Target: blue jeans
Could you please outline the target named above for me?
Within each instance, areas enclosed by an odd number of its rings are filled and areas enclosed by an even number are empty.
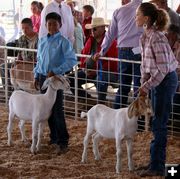
[[[69,139],[69,135],[67,130],[66,125],[64,114],[63,103],[63,92],[62,90],[58,90],[57,93],[56,100],[52,109],[52,113],[48,120],[48,122],[50,130],[50,137],[51,143],[55,143],[58,145],[63,146],[67,146],[68,144]],[[39,76],[40,88],[42,87],[43,83],[46,79],[46,76],[40,75]],[[46,90],[41,90],[41,93],[45,94]]]
[[[169,117],[171,109],[172,101],[177,88],[178,79],[177,76],[176,72],[172,72],[167,74],[163,81],[156,87],[152,90],[152,104],[154,112],[154,115],[152,123],[152,130],[154,138],[151,142],[150,149],[150,169],[152,170],[164,172],[165,168],[166,153],[167,137],[167,124]]]
[[[89,78],[83,70],[79,70],[78,73],[78,96],[80,97],[84,97],[91,98],[91,95],[86,92],[82,87],[82,85],[87,83],[88,82],[94,83],[97,89],[98,95],[98,100],[102,100],[102,101],[106,99],[107,91],[108,86],[110,82],[111,82],[115,83],[117,80],[117,76],[115,74],[106,72],[108,73],[103,72],[102,75],[102,81],[98,80],[99,77],[94,76],[94,78]],[[70,84],[72,93],[75,94],[75,78],[74,80],[75,75],[74,73],[69,75],[70,76],[69,81],[70,79]]]
[[[124,62],[119,61],[119,79],[120,85],[117,92],[115,99],[114,109],[118,109],[122,107],[126,107],[128,97],[128,93],[130,92],[132,80],[133,80],[134,84],[134,91],[135,91],[139,88],[140,84],[140,64],[136,64]],[[125,59],[133,61],[139,61],[141,60],[141,56],[140,54],[134,55],[134,54],[131,49],[123,50],[119,49],[118,54],[118,58],[121,59]]]

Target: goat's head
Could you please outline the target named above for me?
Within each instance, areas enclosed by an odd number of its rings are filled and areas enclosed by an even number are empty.
[[[61,75],[56,75],[51,77],[50,77],[45,80],[41,89],[44,90],[50,85],[54,90],[60,90],[58,89],[67,90],[70,88],[69,81],[68,79]]]
[[[131,103],[128,108],[128,117],[131,118],[134,116],[138,117],[143,115],[147,116],[148,115],[149,117],[153,115],[153,112],[151,103],[150,99],[146,96],[139,96],[136,100]]]

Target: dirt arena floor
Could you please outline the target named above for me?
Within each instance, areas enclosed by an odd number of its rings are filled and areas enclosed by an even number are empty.
[[[81,158],[83,146],[82,142],[86,131],[86,121],[75,121],[71,119],[67,119],[67,124],[70,137],[70,141],[69,150],[66,154],[58,156],[55,153],[55,147],[47,144],[49,139],[48,135],[49,135],[48,127],[46,127],[41,151],[35,155],[30,154],[30,144],[25,144],[21,142],[20,132],[18,126],[18,120],[14,120],[14,126],[12,135],[14,144],[11,147],[7,146],[7,136],[6,129],[8,120],[7,119],[8,114],[6,110],[3,106],[0,106],[0,179],[70,179],[117,179],[136,179],[141,178],[134,172],[128,172],[127,161],[127,154],[125,144],[123,146],[123,157],[122,162],[123,166],[121,174],[115,174],[115,165],[116,161],[114,140],[109,140],[105,139],[100,142],[100,152],[102,159],[101,161],[94,161],[91,142],[88,149],[88,163],[84,164],[81,163]],[[147,133],[143,132],[136,134],[134,142],[134,149],[133,158],[135,163],[135,167],[141,166],[147,164],[149,160],[149,144],[152,137],[150,132]],[[177,140],[169,136],[167,152],[167,163],[180,163],[180,141]],[[31,124],[26,124],[26,133],[31,143]],[[164,178],[162,177],[150,177],[155,179]]]

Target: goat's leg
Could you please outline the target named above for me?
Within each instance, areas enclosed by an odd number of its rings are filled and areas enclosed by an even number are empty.
[[[127,139],[126,142],[127,149],[128,159],[128,163],[129,171],[133,171],[134,170],[134,166],[132,156],[132,139]]]
[[[24,127],[25,121],[24,120],[20,120],[19,123],[20,132],[21,132],[22,141],[25,142],[27,141],[27,139],[25,135],[25,132]]]
[[[90,134],[88,132],[84,138],[84,142],[83,143],[84,147],[83,151],[82,158],[81,162],[84,163],[87,161],[87,149],[89,141]]]
[[[121,161],[122,155],[121,144],[122,142],[120,138],[116,137],[116,154],[117,158],[116,169],[116,173],[120,173],[121,169]]]
[[[99,141],[101,137],[101,135],[100,134],[96,132],[96,133],[92,135],[93,147],[93,151],[95,158],[95,160],[100,160],[101,156],[100,158],[100,154],[98,148]]]
[[[40,149],[41,142],[43,131],[44,126],[44,122],[40,122],[42,123],[39,123],[38,135],[38,139],[36,147],[37,151],[41,150]]]
[[[8,142],[7,143],[10,147],[12,144],[12,140],[11,136],[13,125],[12,123],[15,116],[15,114],[10,111],[9,116],[9,120],[7,128],[8,138]]]
[[[38,125],[37,121],[36,123],[37,119],[33,119],[32,126],[32,140],[31,151],[34,155],[35,153],[35,152],[37,141],[37,133]]]

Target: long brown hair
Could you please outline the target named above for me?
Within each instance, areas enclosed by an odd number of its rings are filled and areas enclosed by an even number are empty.
[[[155,25],[157,29],[158,30],[163,31],[167,29],[169,25],[169,16],[166,11],[162,9],[158,9],[157,6],[151,3],[143,3],[139,6],[139,10],[143,13],[144,16],[148,16],[150,18],[149,25],[150,26]]]

